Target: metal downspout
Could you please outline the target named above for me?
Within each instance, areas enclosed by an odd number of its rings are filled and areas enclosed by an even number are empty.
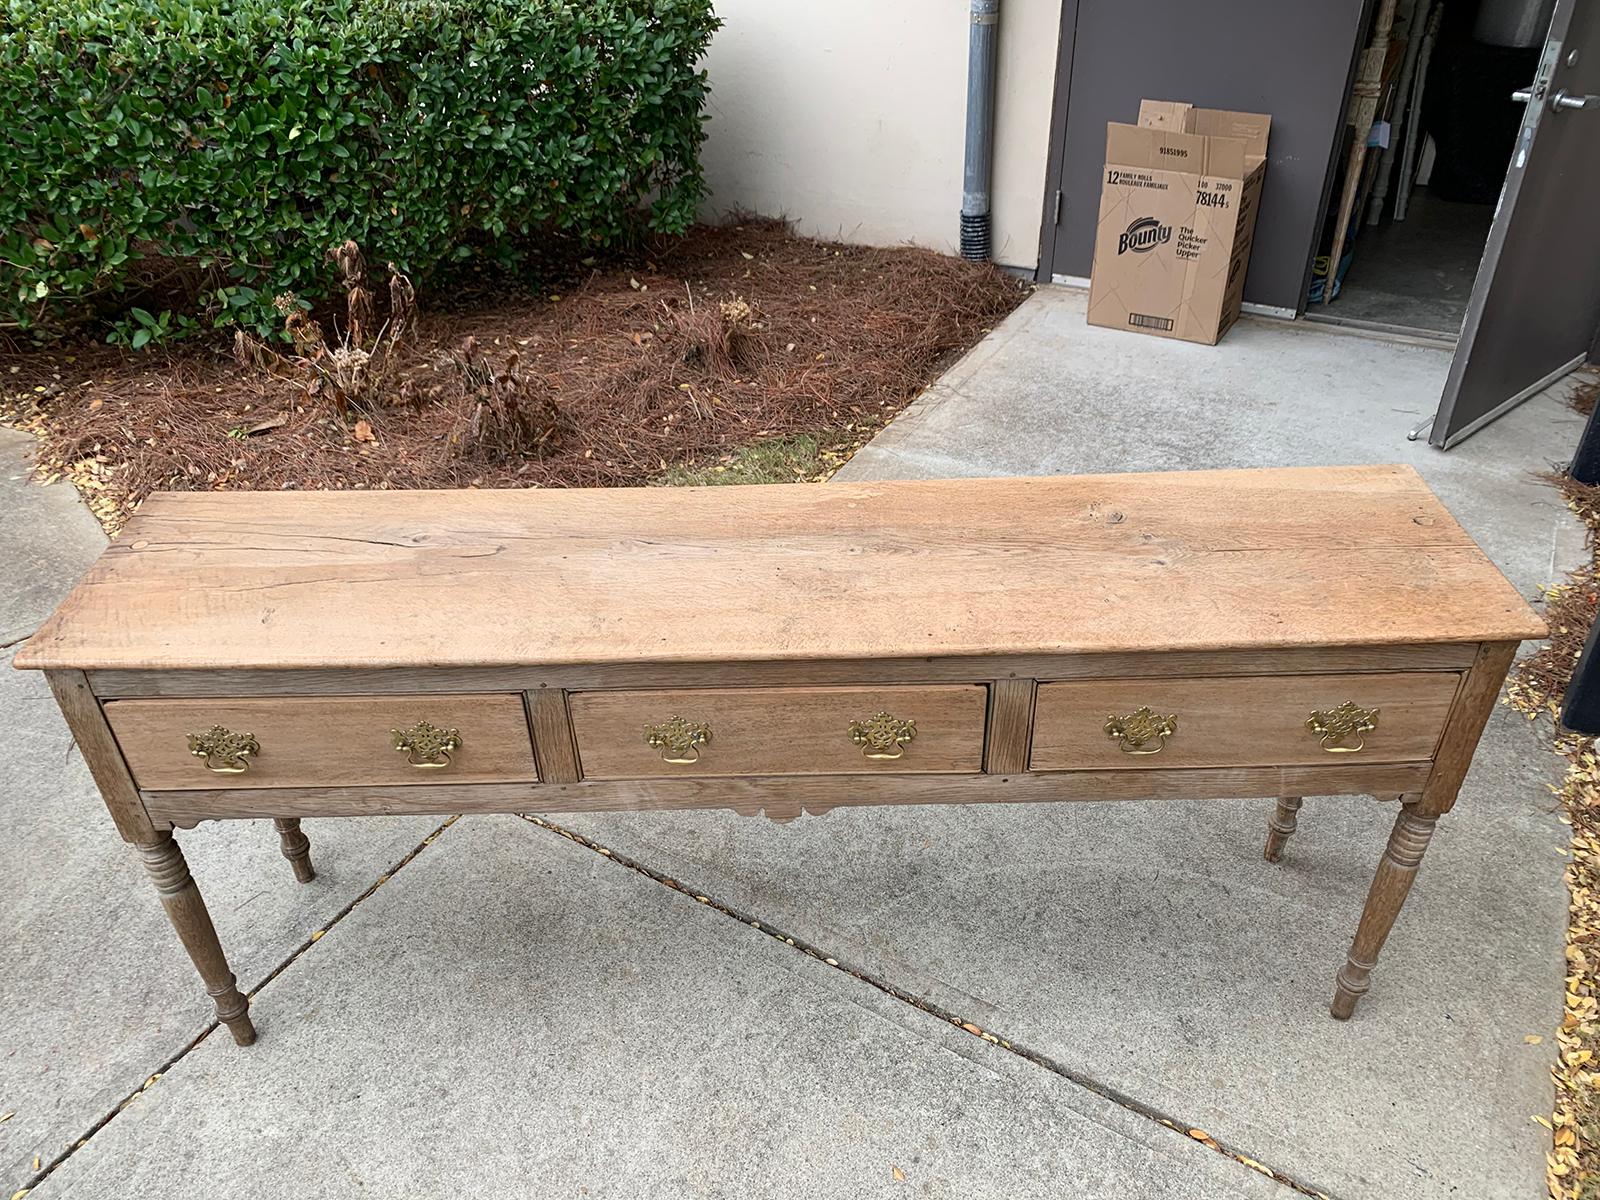
[[[960,222],[960,253],[965,260],[988,261],[991,255],[991,210],[990,187],[993,158],[993,136],[998,30],[1001,0],[971,0],[963,194]]]

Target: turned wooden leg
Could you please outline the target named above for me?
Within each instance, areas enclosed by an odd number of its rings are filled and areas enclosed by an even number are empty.
[[[273,823],[279,835],[282,855],[290,862],[296,881],[306,883],[315,879],[315,870],[310,859],[310,844],[308,836],[301,830],[301,821],[297,818],[276,818]]]
[[[1369,989],[1372,969],[1410,889],[1437,822],[1437,816],[1422,814],[1418,803],[1402,805],[1377,870],[1346,963],[1339,972],[1331,1012],[1336,1019],[1349,1019],[1358,1001]]]
[[[218,1020],[227,1026],[237,1044],[244,1046],[253,1043],[256,1033],[248,1013],[249,1000],[239,991],[198,888],[191,876],[182,853],[171,833],[162,831],[152,840],[138,842],[137,847],[171,921],[213,1000]]]
[[[1284,845],[1297,828],[1297,815],[1303,802],[1301,797],[1280,797],[1277,802],[1275,811],[1269,818],[1267,839],[1264,850],[1264,856],[1267,861],[1275,863],[1280,861]]]

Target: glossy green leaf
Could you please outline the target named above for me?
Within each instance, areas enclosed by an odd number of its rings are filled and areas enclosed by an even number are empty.
[[[645,228],[678,232],[691,221],[704,190],[699,160],[707,85],[699,63],[718,21],[705,0],[0,0],[0,98],[9,116],[0,165],[0,319],[61,332],[86,319],[106,320],[108,298],[146,303],[139,281],[172,273],[152,270],[146,259],[187,261],[198,284],[193,299],[176,314],[125,313],[112,338],[131,346],[139,328],[166,339],[222,314],[247,325],[272,325],[271,297],[286,290],[316,300],[330,287],[325,251],[348,236],[361,243],[370,261],[403,263],[420,285],[461,250],[513,264],[530,236],[557,235],[601,247],[623,243]]]

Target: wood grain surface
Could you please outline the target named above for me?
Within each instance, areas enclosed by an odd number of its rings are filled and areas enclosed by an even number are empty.
[[[1449,811],[1453,806],[1471,763],[1484,727],[1493,709],[1515,656],[1517,646],[1513,642],[1483,645],[1475,662],[1465,677],[1438,746],[1433,771],[1419,801],[1419,814],[1435,816]]]
[[[984,687],[952,685],[831,688],[664,690],[571,693],[568,700],[584,779],[638,779],[706,776],[925,773],[975,773],[981,770],[987,697]],[[894,760],[868,760],[848,734],[851,721],[871,719],[879,710],[916,723],[916,735]],[[670,764],[644,740],[645,727],[665,722],[674,715],[710,726],[713,737],[693,764]]]
[[[1477,659],[1479,643],[1440,643],[1419,645],[1310,647],[1266,650],[924,658],[915,659],[754,661],[687,663],[619,663],[432,668],[253,670],[101,670],[86,674],[93,693],[100,698],[343,694],[368,691],[381,694],[562,689],[758,686],[824,684],[969,682],[987,679],[1041,679],[1304,674],[1415,670],[1467,670]]]
[[[182,826],[205,820],[273,816],[361,816],[412,813],[544,813],[728,808],[743,812],[818,810],[847,806],[1127,800],[1199,800],[1203,798],[1359,794],[1390,798],[1419,789],[1428,777],[1428,763],[1409,764],[1335,764],[1313,767],[1051,772],[1013,775],[922,775],[902,774],[591,781],[573,784],[442,784],[429,788],[359,787],[146,792],[143,799],[153,819]]]
[[[140,789],[181,789],[272,788],[366,784],[413,786],[452,783],[531,781],[538,777],[521,693],[513,695],[436,695],[417,697],[344,696],[229,700],[117,700],[102,706]],[[262,749],[243,774],[215,774],[188,751],[187,734],[204,732],[214,725],[255,736]],[[391,729],[409,727],[422,720],[459,731],[463,743],[446,768],[424,769],[409,765],[405,754],[392,748]]]
[[[1037,690],[1032,769],[1143,769],[1320,764],[1330,762],[1410,762],[1432,758],[1462,676],[1456,673],[1240,679],[1118,680],[1042,683]],[[1305,725],[1313,710],[1333,708],[1346,701],[1380,710],[1376,729],[1364,735],[1364,747],[1356,753],[1331,753]],[[1108,717],[1129,715],[1142,706],[1176,719],[1175,731],[1158,754],[1128,754],[1104,731]]]
[[[1063,654],[1515,640],[1543,636],[1544,625],[1408,466],[1368,466],[1105,476],[743,487],[421,492],[179,493],[152,495],[77,588],[16,657],[18,667],[79,669],[384,668]]]
[[[984,771],[991,774],[1014,774],[1028,769],[1035,694],[1035,681],[1031,679],[998,679],[989,685],[989,708]]]
[[[581,777],[567,705],[567,693],[557,688],[540,688],[527,693],[526,700],[533,736],[540,780],[556,782],[577,782]]]
[[[151,839],[156,831],[145,809],[137,787],[102,709],[91,690],[83,673],[72,671],[50,671],[47,679],[94,781],[119,832],[126,841],[139,842]]]

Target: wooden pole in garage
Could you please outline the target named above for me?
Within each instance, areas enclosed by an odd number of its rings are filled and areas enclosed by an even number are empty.
[[[1377,12],[1369,46],[1362,52],[1352,93],[1350,113],[1354,134],[1335,223],[1324,295],[1326,301],[1332,300],[1346,237],[1359,191],[1369,137],[1375,120],[1396,8],[1398,0],[1382,0]]]

